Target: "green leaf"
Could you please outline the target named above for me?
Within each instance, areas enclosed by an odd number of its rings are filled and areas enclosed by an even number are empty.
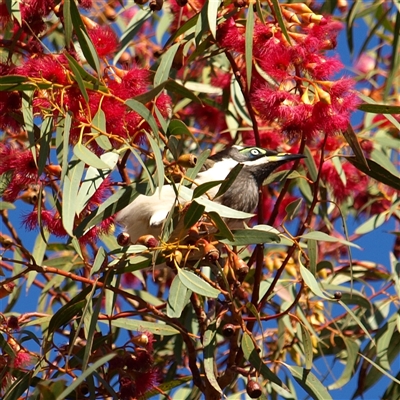
[[[184,269],[178,268],[178,275],[182,283],[189,289],[195,293],[208,297],[213,298],[218,298],[220,291],[211,286],[208,282],[205,281],[194,273],[190,271]]]
[[[81,182],[81,178],[84,170],[84,163],[81,161],[73,158],[69,164],[69,169],[66,176],[64,180],[63,190],[62,213],[62,222],[65,229],[67,233],[71,236],[73,236],[73,231],[75,215],[75,210],[76,200],[79,188]]]
[[[158,139],[158,127],[156,122],[153,116],[148,108],[147,108],[141,103],[133,99],[130,99],[125,102],[126,105],[136,112],[143,118],[144,118],[151,128],[154,135],[154,137]]]
[[[397,190],[400,190],[400,178],[392,174],[388,171],[372,160],[367,159],[368,168],[363,165],[354,157],[346,157],[346,159],[358,169],[363,172],[367,175],[375,179],[379,182],[383,183]]]
[[[219,189],[214,198],[216,199],[217,198],[224,195],[223,194],[229,189],[236,179],[240,172],[244,166],[243,164],[237,164],[229,173],[223,181]]]
[[[291,43],[291,40],[289,35],[287,31],[286,25],[281,12],[279,0],[272,0],[273,7],[275,16],[278,22],[280,28],[286,39],[289,44]]]
[[[301,336],[300,340],[302,344],[304,349],[305,359],[305,366],[306,370],[311,370],[313,362],[313,349],[311,340],[311,336],[309,332],[306,328],[302,323],[299,323],[299,324],[301,328]]]
[[[175,335],[180,332],[172,326],[161,323],[155,323],[141,320],[137,319],[119,318],[111,321],[111,324],[113,327],[120,328],[131,331],[141,331],[146,330],[154,334],[159,335],[168,336]],[[105,323],[109,324],[109,321],[99,320],[99,322]]]
[[[150,8],[144,9],[139,8],[133,17],[130,21],[127,28],[120,38],[120,44],[118,53],[114,56],[113,63],[115,66],[119,61],[121,56],[132,43],[132,41],[139,31],[143,25],[153,14]]]
[[[217,227],[219,232],[218,232],[220,236],[233,242],[234,241],[234,237],[231,231],[225,222],[220,216],[218,213],[214,212],[209,212],[208,215],[210,219],[214,222]]]
[[[16,209],[15,205],[13,203],[2,201],[0,201],[0,210],[11,210]]]
[[[366,112],[377,114],[400,114],[400,106],[396,106],[392,105],[375,103],[376,104],[364,103],[363,103],[358,106],[359,111],[360,110]]]
[[[185,230],[191,227],[196,223],[197,223],[203,214],[205,209],[205,207],[196,203],[197,202],[192,202],[189,207],[184,216],[184,226]]]
[[[104,153],[99,159],[107,165],[108,165],[108,169],[101,170],[93,167],[89,167],[83,180],[80,188],[78,194],[76,201],[75,211],[78,216],[81,212],[86,206],[94,194],[99,188],[104,181],[109,175],[118,162],[118,154],[114,153]]]
[[[94,373],[97,369],[116,356],[116,353],[109,353],[102,357],[96,361],[80,375],[76,380],[72,381],[62,393],[58,396],[56,400],[64,400],[68,395],[76,390],[86,378]]]
[[[153,83],[155,87],[162,83],[168,80],[170,72],[175,55],[179,48],[180,43],[175,43],[162,55],[161,60],[154,77],[154,81]]]
[[[158,184],[159,189],[161,192],[161,189],[164,183],[164,164],[162,158],[161,152],[162,146],[156,142],[154,138],[149,134],[146,131],[146,136],[150,144],[155,159],[156,165],[156,173]],[[158,131],[156,137],[158,138]]]
[[[354,372],[356,369],[356,362],[358,358],[358,352],[360,348],[357,342],[342,335],[342,340],[344,341],[346,348],[347,356],[344,369],[341,376],[332,384],[328,386],[328,390],[333,390],[341,388],[350,381],[353,376]]]
[[[303,199],[301,198],[299,198],[290,203],[285,207],[285,211],[287,215],[287,219],[290,220],[294,220],[300,207],[303,201]]]
[[[400,12],[399,7],[396,14],[396,18],[394,28],[392,45],[391,47],[392,53],[390,56],[390,66],[387,70],[388,74],[384,87],[383,97],[386,101],[391,91],[391,89],[394,85],[395,80],[397,77],[397,72],[399,68],[399,48],[400,42],[399,38],[400,32]],[[388,20],[385,13],[381,18]],[[390,9],[385,10],[389,16]]]
[[[84,145],[82,143],[78,143],[73,147],[73,152],[77,158],[81,160],[85,163],[95,168],[100,169],[109,169],[109,166],[96,155],[92,152]]]
[[[259,353],[255,348],[254,344],[252,340],[246,331],[243,335],[241,343],[242,348],[245,359],[249,361],[252,367],[256,369],[264,378],[273,382],[279,386],[287,390],[286,386],[269,368],[261,359]]]
[[[217,20],[218,10],[220,6],[221,2],[221,0],[208,0],[206,4],[207,8],[207,13],[208,25],[210,29],[210,31],[214,39],[216,39],[216,34]]]
[[[247,12],[246,24],[245,39],[245,56],[246,74],[247,90],[249,91],[251,87],[252,72],[253,66],[253,45],[254,23],[255,25],[254,16],[254,11],[253,6],[249,6]],[[274,8],[275,10],[275,3]]]
[[[167,316],[171,318],[179,318],[181,315],[183,310],[187,304],[192,292],[182,283],[178,275],[176,275],[173,280],[170,288],[167,303]]]
[[[312,231],[300,236],[300,238],[307,239],[311,239],[319,241],[324,241],[329,242],[340,243],[348,246],[358,248],[356,249],[361,249],[360,246],[345,240],[331,236],[323,232],[317,231]]]
[[[55,332],[59,328],[71,322],[72,319],[80,313],[86,304],[86,300],[81,300],[79,301],[71,301],[60,308],[53,316],[50,321],[48,329],[48,333],[51,334]]]
[[[94,46],[92,42],[85,29],[80,28],[81,30],[81,34],[86,43],[86,46],[89,51],[94,64],[94,71],[95,69],[97,75],[100,77],[102,72],[100,66],[100,61],[98,55]]]
[[[368,167],[366,159],[355,132],[354,131],[351,125],[349,124],[348,129],[342,132],[342,133],[348,144],[349,144],[353,151],[355,155],[356,160],[362,164],[366,167]]]
[[[63,19],[64,17],[63,23],[65,39],[65,43],[67,48],[70,48],[70,44],[72,39],[72,33],[73,29],[72,24],[70,6],[71,0],[64,0],[63,7]]]
[[[220,216],[225,218],[240,219],[246,219],[251,218],[254,214],[247,213],[240,211],[235,210],[207,199],[203,198],[197,198],[192,201],[205,206],[205,212],[213,212],[211,211],[217,212]]]
[[[252,229],[245,229],[241,230],[236,230],[232,231],[233,235],[233,241],[226,239],[222,238],[220,241],[223,243],[233,246],[245,246],[253,244],[262,244],[274,242],[275,243],[280,243],[280,237],[274,233],[262,230]],[[216,237],[218,239],[221,237],[217,234]]]
[[[317,169],[315,161],[310,149],[308,146],[305,146],[304,152],[303,152],[306,157],[305,159],[305,163],[307,168],[307,170],[313,182],[316,182],[318,175],[318,169]]]
[[[146,392],[142,397],[144,399],[149,399],[155,396],[160,394],[160,392],[167,393],[173,389],[185,383],[190,382],[193,380],[193,375],[188,375],[190,376],[185,376],[174,380],[162,383],[157,385],[157,389],[154,389]]]
[[[361,321],[355,314],[345,303],[340,300],[338,300],[338,303],[342,305],[342,306],[350,315],[354,320],[358,326],[362,329],[368,338],[370,339],[374,346],[376,346],[376,344],[374,340],[370,334],[368,330]]]
[[[389,172],[394,175],[398,177],[399,173],[396,167],[392,162],[388,155],[387,155],[381,151],[375,148],[376,149],[373,149],[370,155],[371,159],[373,160],[382,167],[389,171]]]
[[[83,23],[79,12],[75,2],[71,0],[70,5],[70,9],[72,24],[80,46],[83,54],[86,60],[93,69],[97,72],[98,60],[96,61],[94,60],[98,58],[96,54],[92,54],[92,50],[88,47],[87,40],[87,32],[85,27]]]
[[[206,375],[208,381],[211,385],[218,393],[222,394],[222,390],[219,385],[216,378],[215,363],[216,337],[216,333],[217,329],[215,320],[213,320],[208,326],[204,334],[203,340],[204,354],[204,368]]]
[[[360,235],[366,234],[367,233],[373,231],[386,222],[386,213],[382,213],[380,214],[374,215],[357,227],[355,231],[355,234]]]
[[[72,73],[73,71],[73,77],[77,83],[81,93],[87,105],[88,103],[89,105],[89,98],[84,82],[80,73],[81,72],[77,67],[78,63],[73,58],[69,56],[68,58],[69,68],[70,66]]]
[[[324,299],[328,300],[332,300],[333,298],[334,297],[329,297],[324,294],[319,286],[319,285],[315,278],[307,268],[300,264],[300,272],[303,279],[306,284],[314,294]]]
[[[289,365],[282,363],[284,365],[288,368],[294,378],[305,391],[315,400],[333,400],[323,383],[321,383],[313,373],[303,368]]]
[[[225,181],[212,181],[210,182],[206,182],[196,187],[193,192],[193,199],[200,197],[211,189],[219,185]]]
[[[193,135],[188,128],[185,123],[180,120],[174,119],[172,119],[168,127],[167,133],[167,137],[170,138],[171,136],[180,137],[184,138],[186,136],[192,138],[193,138]]]
[[[42,174],[47,163],[50,151],[50,147],[52,139],[53,127],[53,117],[47,117],[43,120],[40,131],[39,148],[39,156],[37,161],[38,169],[37,173],[39,177]]]
[[[164,46],[165,49],[179,37],[184,34],[190,32],[195,26],[199,17],[199,13],[196,13],[193,17],[188,20],[178,29],[173,33],[173,35],[169,38]]]

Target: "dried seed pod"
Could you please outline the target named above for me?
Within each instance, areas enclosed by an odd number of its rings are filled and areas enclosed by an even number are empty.
[[[19,321],[17,317],[15,316],[10,316],[7,321],[7,327],[10,329],[15,330],[19,329]]]
[[[4,248],[8,248],[12,246],[13,242],[12,238],[9,236],[4,234],[0,234],[0,243]]]
[[[136,345],[141,346],[147,346],[149,342],[149,336],[144,333],[140,333],[142,334],[137,335],[133,337],[132,337],[131,341]]]
[[[336,300],[340,300],[342,297],[342,292],[338,291],[334,293],[334,297]]]
[[[11,282],[7,282],[9,283],[0,284],[0,299],[1,299],[9,295],[13,292],[15,285],[15,283]]]
[[[34,205],[36,205],[38,201],[39,197],[40,189],[40,185],[31,185],[18,197],[26,203]]]
[[[163,0],[150,0],[149,6],[152,11],[160,11],[162,8],[163,4]]]
[[[177,164],[185,168],[192,168],[196,165],[197,161],[197,157],[195,155],[191,154],[184,154],[178,157]]]
[[[241,259],[236,255],[235,254],[234,261],[234,268],[237,276],[240,281],[243,281],[245,277],[249,271],[249,268],[247,264]]]
[[[259,398],[262,394],[262,392],[261,387],[259,383],[251,379],[249,379],[247,384],[246,387],[246,391],[250,398],[255,398],[253,399]]]
[[[227,324],[225,324],[222,330],[222,333],[224,337],[232,337],[237,329],[239,327],[229,323]]]
[[[246,291],[242,286],[237,286],[239,287],[236,287],[233,293],[233,296],[238,299],[242,301],[248,301],[249,294]]]
[[[205,257],[208,262],[213,263],[219,259],[220,254],[218,250],[215,246],[210,243],[209,243],[204,246]]]
[[[117,236],[117,241],[118,245],[123,246],[121,247],[126,246],[130,244],[130,235],[124,231]]]
[[[141,244],[149,248],[153,248],[158,246],[158,242],[156,238],[152,235],[144,235],[138,238],[137,243]]]

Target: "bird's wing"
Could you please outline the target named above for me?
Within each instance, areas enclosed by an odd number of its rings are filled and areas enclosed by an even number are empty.
[[[176,200],[176,196],[174,188],[168,184],[162,187],[161,192],[158,190],[151,196],[140,195],[131,203],[119,212],[116,217],[116,222],[123,226],[125,230],[130,236],[131,243],[135,243],[141,236],[148,234],[159,237],[161,234],[162,225],[168,214],[174,205]],[[183,204],[186,202],[179,197],[179,201]]]

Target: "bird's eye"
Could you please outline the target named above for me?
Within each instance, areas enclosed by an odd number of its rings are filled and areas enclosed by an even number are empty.
[[[260,154],[260,151],[259,150],[254,148],[255,149],[251,149],[250,154],[254,156],[256,156]]]

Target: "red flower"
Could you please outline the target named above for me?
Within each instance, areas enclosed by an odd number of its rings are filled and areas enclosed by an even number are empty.
[[[108,26],[97,26],[91,29],[88,29],[88,33],[99,56],[99,57],[112,56],[115,52],[118,46],[117,38],[113,30]]]

